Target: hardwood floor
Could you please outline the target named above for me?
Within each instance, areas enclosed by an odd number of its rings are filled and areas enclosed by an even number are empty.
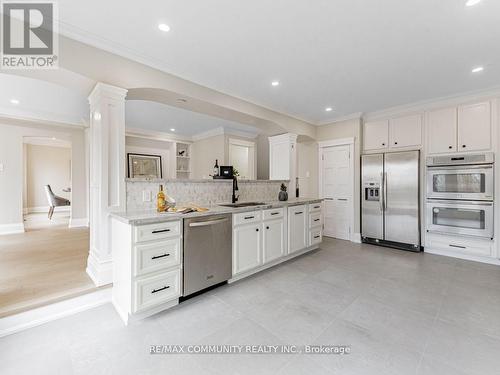
[[[53,221],[46,220],[46,213],[28,215],[25,219],[26,232],[22,234],[5,235],[0,237],[0,317],[6,316],[95,290],[95,286],[85,271],[88,254],[89,242],[89,228],[68,228],[68,213],[55,213]]]

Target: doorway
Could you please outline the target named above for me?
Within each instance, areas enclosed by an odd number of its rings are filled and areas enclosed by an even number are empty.
[[[320,197],[324,199],[324,235],[330,237],[345,240],[352,240],[354,219],[354,138],[340,140],[320,142],[319,147],[319,191]]]
[[[236,139],[229,139],[228,145],[229,151],[229,165],[231,165],[237,170],[239,175],[238,177],[243,180],[254,180],[256,175],[256,162],[255,143],[247,141]]]

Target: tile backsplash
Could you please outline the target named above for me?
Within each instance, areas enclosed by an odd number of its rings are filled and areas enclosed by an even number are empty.
[[[232,180],[219,180],[215,181],[211,180],[192,181],[186,180],[161,180],[147,181],[143,180],[135,181],[127,180],[126,184],[127,196],[127,211],[156,209],[156,195],[159,190],[160,184],[164,185],[165,193],[174,198],[178,204],[185,204],[190,203],[208,206],[224,202],[230,202],[232,194]],[[239,191],[239,201],[274,201],[278,199],[281,183],[285,183],[288,188],[288,181],[263,181],[238,181]],[[144,196],[148,197],[150,193],[151,201],[144,201]]]

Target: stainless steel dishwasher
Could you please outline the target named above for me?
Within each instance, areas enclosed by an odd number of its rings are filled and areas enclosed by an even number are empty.
[[[226,281],[230,279],[232,275],[232,214],[224,214],[222,215],[214,215],[198,218],[184,219],[184,241],[183,264],[183,296],[185,297],[204,289]]]

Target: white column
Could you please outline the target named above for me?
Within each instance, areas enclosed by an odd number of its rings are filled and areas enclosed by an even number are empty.
[[[125,174],[125,98],[127,90],[98,82],[89,97],[90,109],[90,243],[90,249],[87,267],[87,272],[97,286],[101,286],[112,283],[112,272],[111,231],[109,212],[115,212],[124,211],[126,203]]]

